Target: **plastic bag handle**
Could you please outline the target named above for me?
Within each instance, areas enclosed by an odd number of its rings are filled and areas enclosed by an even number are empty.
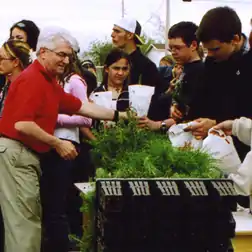
[[[219,137],[224,139],[229,145],[230,143],[230,142],[227,137],[227,135],[223,132],[225,131],[214,129],[215,128],[211,128],[210,130],[209,128],[208,135],[210,135],[210,134],[219,136]]]

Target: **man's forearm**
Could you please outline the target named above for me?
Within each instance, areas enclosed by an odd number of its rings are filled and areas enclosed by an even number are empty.
[[[83,103],[80,109],[77,113],[77,114],[95,119],[106,120],[113,120],[114,118],[114,110],[108,109],[104,107],[97,105],[93,103],[92,103],[87,102]]]
[[[27,136],[32,139],[42,142],[52,147],[54,147],[58,144],[60,140],[56,137],[46,132],[41,128],[34,122],[26,121],[15,122],[15,129],[22,134],[26,135]]]

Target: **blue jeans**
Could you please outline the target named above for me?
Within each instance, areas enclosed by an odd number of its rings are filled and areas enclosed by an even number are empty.
[[[55,150],[53,150],[41,157],[41,168],[42,172],[41,183],[41,193],[42,215],[42,243],[41,252],[68,252],[69,241],[68,237],[69,233],[69,227],[67,213],[67,198],[69,190],[72,184],[72,178],[71,174],[74,161],[65,160],[60,157]]]

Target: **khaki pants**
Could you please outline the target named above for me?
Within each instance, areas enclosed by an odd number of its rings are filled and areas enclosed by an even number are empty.
[[[38,156],[30,151],[23,145],[17,141],[2,137],[0,137],[0,203],[2,211],[5,231],[5,252],[40,252],[41,236],[41,210],[39,184],[39,179],[41,174]]]

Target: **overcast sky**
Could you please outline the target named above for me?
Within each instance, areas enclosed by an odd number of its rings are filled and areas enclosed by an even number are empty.
[[[114,20],[120,18],[122,14],[121,9],[121,0],[30,0],[13,0],[5,2],[1,5],[0,24],[0,41],[1,43],[8,38],[9,33],[9,29],[13,23],[22,19],[30,19],[36,22],[39,27],[43,27],[49,25],[55,25],[64,27],[72,32],[73,35],[79,40],[82,50],[87,49],[90,42],[95,39],[99,39],[103,40],[107,37],[109,39]],[[247,34],[250,28],[250,19],[252,16],[252,0],[222,0],[217,1],[209,0],[194,0],[190,3],[183,2],[182,0],[170,0],[170,17],[171,25],[180,21],[192,21],[198,24],[206,11],[211,8],[218,6],[228,5],[237,11],[243,23],[243,31]],[[166,11],[166,0],[124,0],[125,4],[125,15],[135,17],[143,27],[144,32],[151,36],[156,36],[157,32],[157,26],[159,22],[156,17],[160,17],[161,22],[165,22]]]

